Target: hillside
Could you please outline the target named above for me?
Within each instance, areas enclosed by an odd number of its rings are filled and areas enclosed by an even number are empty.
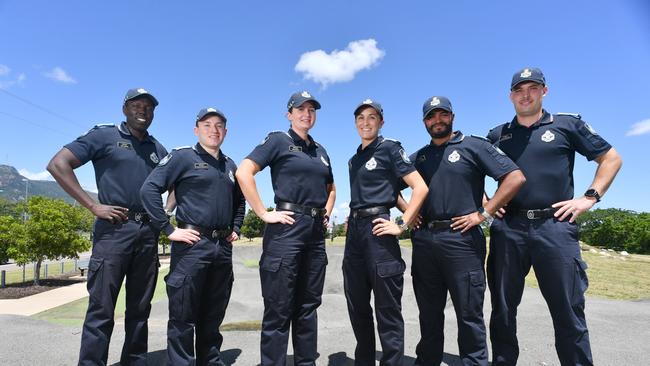
[[[69,203],[74,203],[74,199],[70,196],[54,181],[30,180],[21,175],[14,167],[7,165],[0,165],[0,197],[13,202],[21,201],[25,199],[26,183],[29,196],[39,195],[63,200]],[[97,200],[97,193],[87,192],[93,199]]]

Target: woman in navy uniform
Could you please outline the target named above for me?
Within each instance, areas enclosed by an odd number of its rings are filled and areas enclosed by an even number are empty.
[[[329,158],[325,149],[308,134],[316,120],[316,110],[322,106],[310,93],[303,91],[292,94],[287,105],[287,118],[292,125],[287,132],[272,132],[242,161],[236,175],[246,199],[256,214],[267,224],[263,240],[263,252],[260,262],[260,276],[265,309],[263,318],[261,338],[261,365],[285,365],[290,326],[292,333],[295,365],[314,365],[317,354],[317,309],[321,303],[325,272],[327,261],[324,232],[335,201],[335,189]],[[274,211],[267,212],[257,190],[254,175],[267,166],[270,167],[276,207]]]
[[[402,365],[404,350],[404,323],[401,313],[401,302],[405,264],[402,258],[397,236],[406,230],[417,218],[418,211],[429,190],[398,141],[383,138],[378,132],[384,124],[382,105],[367,98],[354,111],[356,128],[361,138],[361,144],[349,162],[351,194],[350,211],[343,264],[344,285],[350,319],[357,342],[355,353],[355,365],[375,365],[375,341],[372,308],[370,304],[370,293],[374,293],[376,318],[378,323],[378,331],[383,352],[380,365]],[[396,205],[402,179],[413,189],[411,201],[403,215],[403,222],[397,223],[390,221],[390,209]]]

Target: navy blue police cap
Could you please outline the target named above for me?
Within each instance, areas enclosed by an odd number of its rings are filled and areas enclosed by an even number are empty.
[[[453,113],[452,105],[450,101],[447,97],[441,96],[432,96],[425,101],[423,105],[423,118],[426,118],[428,114],[432,111],[436,109],[442,109],[447,111]]]
[[[371,107],[377,111],[383,119],[383,110],[381,104],[378,102],[368,98],[361,102],[356,108],[354,112],[355,117],[361,112],[364,107]]]
[[[295,108],[299,107],[306,102],[310,101],[314,103],[315,109],[320,109],[321,107],[320,103],[307,91],[300,91],[292,94],[287,104],[287,109]]]
[[[539,68],[529,67],[517,71],[513,76],[511,83],[511,90],[515,88],[518,84],[529,81],[544,85],[546,84],[545,78],[542,72]]]
[[[129,89],[126,94],[124,98],[124,105],[128,101],[139,97],[144,96],[148,97],[152,102],[155,108],[158,104],[159,104],[156,98],[144,88],[135,88],[133,89]]]
[[[201,120],[210,115],[215,115],[220,117],[223,121],[226,124],[227,120],[224,114],[224,113],[217,109],[212,107],[205,107],[207,108],[202,108],[198,113],[196,117],[197,122]]]

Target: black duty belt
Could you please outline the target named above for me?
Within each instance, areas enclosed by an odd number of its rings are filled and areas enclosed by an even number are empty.
[[[522,209],[516,209],[511,212],[506,209],[506,212],[516,216],[526,218],[530,220],[543,219],[552,218],[557,210],[556,208],[534,209],[528,209],[530,210]]]
[[[150,219],[149,215],[145,212],[133,212],[129,211],[127,215],[128,219],[131,220],[142,223],[147,223],[151,220]]]
[[[451,227],[452,221],[453,220],[432,220],[427,222],[424,226],[431,230],[447,229]]]
[[[276,206],[276,210],[281,210],[290,211],[303,214],[308,215],[312,217],[320,217],[324,216],[327,212],[325,208],[310,207],[291,203],[287,202],[278,202]]]
[[[178,228],[185,229],[191,229],[199,232],[203,236],[213,239],[225,239],[233,232],[231,228],[219,228],[211,229],[182,222],[178,221]]]
[[[390,211],[390,209],[384,206],[377,206],[373,207],[358,209],[352,209],[350,213],[350,217],[355,218],[364,218],[377,215],[384,214],[388,214]]]

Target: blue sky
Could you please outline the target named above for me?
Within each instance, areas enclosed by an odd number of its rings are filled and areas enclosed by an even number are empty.
[[[644,0],[600,1],[489,2],[479,1],[334,1],[322,2],[250,1],[228,2],[206,1],[176,2],[150,1],[0,1],[0,163],[13,165],[30,178],[48,179],[43,168],[56,151],[97,123],[120,123],[122,97],[128,88],[139,86],[149,89],[160,101],[150,132],[169,148],[194,144],[193,117],[202,106],[216,106],[227,114],[229,131],[223,150],[238,163],[272,130],[286,130],[285,107],[289,95],[296,90],[309,89],[323,105],[312,135],[327,148],[331,156],[338,193],[336,216],[343,218],[349,198],[347,162],[360,142],[353,125],[352,111],[361,100],[369,97],[382,102],[385,112],[384,136],[399,139],[409,153],[429,142],[421,120],[421,103],[432,94],[449,96],[456,111],[455,127],[467,134],[485,135],[492,126],[512,119],[513,109],[508,97],[511,74],[525,66],[538,66],[545,72],[550,92],[543,103],[550,112],[578,112],[621,153],[625,164],[613,186],[598,207],[616,207],[649,212],[647,146],[650,139],[650,5]],[[575,168],[576,193],[582,193],[592,180],[596,166],[578,155]],[[258,175],[258,187],[267,206],[273,202],[269,174],[266,170]],[[77,170],[82,185],[93,190],[95,185],[91,165]],[[488,191],[496,186],[488,179]]]

